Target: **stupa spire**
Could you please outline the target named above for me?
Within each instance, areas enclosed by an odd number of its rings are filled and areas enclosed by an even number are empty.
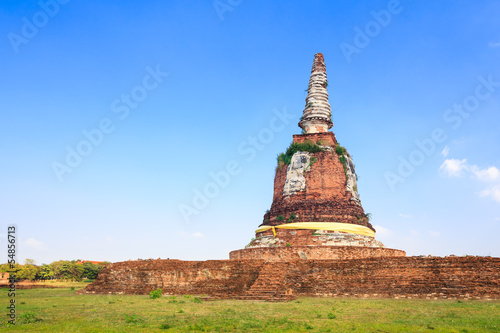
[[[303,111],[303,115],[298,124],[306,134],[327,132],[333,125],[331,118],[331,108],[328,99],[328,95],[327,88],[328,84],[325,64],[323,54],[321,53],[315,54],[308,88],[307,90],[306,105]]]

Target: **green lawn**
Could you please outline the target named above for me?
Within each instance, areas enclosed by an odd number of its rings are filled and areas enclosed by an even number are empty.
[[[225,300],[219,301],[201,302],[193,296],[164,297],[150,300],[148,296],[120,295],[78,295],[70,288],[18,290],[16,300],[17,305],[18,323],[14,325],[4,324],[0,331],[51,332],[146,332],[152,331],[163,332],[203,331],[212,332],[218,331],[275,332],[347,332],[351,331],[366,332],[500,332],[500,301],[477,301],[397,299],[311,298],[302,298],[286,303],[272,303],[256,301]],[[8,305],[7,289],[2,289],[2,304]],[[7,313],[6,306],[2,306],[3,312]]]

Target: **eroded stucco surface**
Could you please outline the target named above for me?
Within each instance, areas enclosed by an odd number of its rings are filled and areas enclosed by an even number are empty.
[[[292,156],[290,165],[288,165],[287,170],[286,178],[283,192],[283,196],[288,196],[297,193],[297,192],[305,190],[306,182],[304,174],[310,167],[310,153],[306,152],[302,152],[298,151]]]
[[[354,164],[350,156],[346,155],[345,154],[346,162],[346,177],[347,179],[346,188],[352,195],[352,196],[351,200],[358,204],[358,205],[362,205],[361,204],[359,196],[357,189],[357,183],[356,176],[354,168]]]

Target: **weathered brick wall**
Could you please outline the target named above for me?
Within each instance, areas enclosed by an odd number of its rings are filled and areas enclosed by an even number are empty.
[[[383,257],[406,256],[405,252],[401,250],[360,246],[292,246],[288,247],[268,247],[250,248],[232,251],[230,253],[230,259],[260,259],[268,261],[289,261],[301,259],[320,260],[344,260],[365,258],[378,257]]]
[[[431,298],[470,298],[474,297],[500,299],[500,258],[482,257],[386,257],[348,260],[302,260],[290,261],[288,265],[275,267],[287,267],[282,289],[297,295],[320,296],[348,295],[352,296],[389,297],[397,296]],[[252,286],[266,262],[262,260],[225,260],[203,261],[152,260],[120,262],[108,265],[100,272],[97,280],[86,288],[84,292],[146,294],[159,287],[167,293],[178,294],[203,294],[229,297],[242,294]]]
[[[326,145],[334,146],[338,143],[337,142],[335,135],[333,132],[326,132],[322,133],[304,134],[297,135],[293,135],[293,142],[296,143],[301,143],[308,140],[315,142],[319,141],[319,140],[323,141]]]
[[[287,220],[293,212],[297,217],[293,222],[339,222],[363,225],[375,230],[364,215],[364,211],[361,206],[350,200],[353,196],[346,188],[346,179],[344,168],[337,155],[328,150],[312,154],[317,159],[304,175],[306,182],[305,190],[283,198],[283,190],[286,179],[286,166],[279,168],[275,174],[273,202],[269,212],[264,215],[263,224],[268,225],[276,225],[287,223]],[[328,145],[334,146],[337,142],[332,132],[310,134],[294,135],[294,142],[299,143],[308,140],[315,142],[321,140]],[[281,221],[276,219],[281,214],[285,219]]]
[[[286,288],[292,289],[297,295],[349,295],[387,297],[399,296],[429,298],[468,298],[472,297],[491,298],[500,299],[500,258],[482,257],[435,257],[431,258],[411,257],[394,257],[392,258],[377,258],[341,261],[299,261],[294,265],[290,265],[286,280]]]
[[[166,293],[181,294],[238,294],[249,288],[257,278],[263,262],[258,260],[248,260],[244,261],[232,260],[187,261],[175,260],[159,260],[145,260],[120,262],[107,265],[100,271],[97,279],[86,288],[86,292],[108,293],[115,292],[130,294],[146,294],[153,290],[160,288]]]

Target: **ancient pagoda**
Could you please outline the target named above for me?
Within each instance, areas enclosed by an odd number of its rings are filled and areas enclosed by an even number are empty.
[[[272,205],[263,217],[263,221],[256,231],[255,237],[245,249],[230,252],[230,259],[265,259],[272,260],[307,259],[349,259],[363,257],[405,255],[404,251],[386,249],[383,244],[375,239],[375,230],[370,223],[370,215],[364,212],[358,193],[357,178],[352,159],[347,150],[338,143],[334,134],[328,130],[333,127],[331,107],[329,102],[327,74],[323,54],[317,53],[314,58],[307,94],[305,108],[298,124],[303,134],[293,136],[293,141],[286,151],[278,156],[274,185],[274,193]]]

